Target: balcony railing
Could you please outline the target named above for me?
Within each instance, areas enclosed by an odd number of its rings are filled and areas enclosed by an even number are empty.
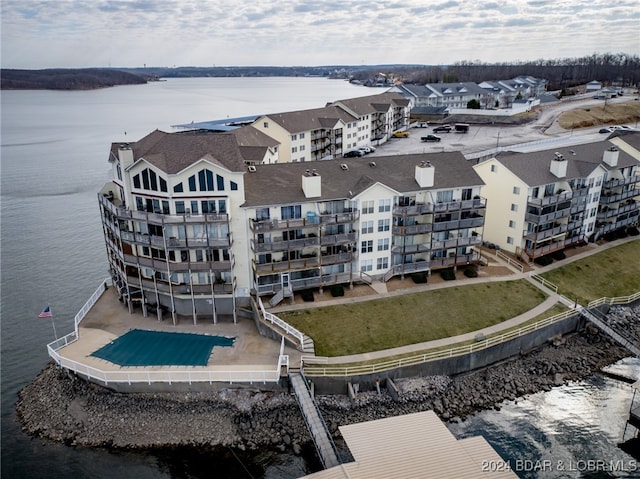
[[[583,236],[575,236],[562,240],[554,241],[546,245],[535,248],[525,248],[526,254],[532,259],[549,254],[555,251],[561,250],[569,246],[583,241]]]
[[[344,233],[346,234],[323,235],[320,239],[320,244],[323,246],[337,245],[344,244],[352,243],[357,241],[358,237],[357,233]]]
[[[454,201],[445,203],[439,203],[434,205],[434,211],[439,213],[442,212],[448,212],[453,211],[464,210],[479,209],[486,208],[486,198],[477,198],[475,199],[458,201]]]
[[[523,236],[527,239],[537,241],[541,241],[566,232],[568,229],[568,224],[562,224],[546,230],[537,232],[528,232]]]
[[[433,223],[433,231],[449,231],[453,230],[462,229],[482,227],[484,224],[484,216],[479,216],[474,218],[468,218],[460,220],[445,221]]]
[[[603,183],[602,187],[603,191],[610,189],[619,187],[630,184],[636,183],[640,183],[640,174],[631,176],[619,179],[610,179]]]
[[[604,193],[600,198],[600,203],[609,204],[636,197],[636,196],[640,196],[640,188],[635,188],[624,192],[618,193],[612,194],[614,193],[608,194]]]
[[[166,247],[172,249],[176,248],[203,247],[222,248],[231,246],[231,236],[226,238],[208,237],[202,237],[181,239],[172,237],[164,239],[164,237],[139,233],[135,233],[126,231],[121,231],[121,239],[126,242],[152,246],[163,249]]]
[[[560,218],[564,218],[571,215],[571,208],[561,210],[545,214],[538,215],[534,213],[526,213],[525,216],[526,221],[538,224],[542,224],[550,222]]]
[[[229,223],[229,215],[225,213],[189,214],[186,213],[173,215],[165,214],[161,214],[143,211],[135,211],[125,208],[117,206],[106,197],[98,195],[100,204],[121,220],[136,220],[158,225],[172,225],[188,223]]]
[[[407,235],[417,235],[422,234],[429,233],[433,230],[433,226],[430,222],[425,224],[416,224],[408,226],[393,226],[392,231],[394,235],[406,236]]]
[[[195,284],[191,285],[182,283],[173,283],[170,285],[166,280],[156,280],[155,283],[152,279],[142,278],[142,282],[137,276],[128,276],[127,281],[130,286],[142,288],[148,291],[154,291],[157,289],[159,292],[166,293],[180,294],[211,295],[212,285],[214,294],[230,294],[234,292],[236,288],[236,282],[235,278],[230,282],[209,284]]]
[[[393,209],[393,214],[400,216],[413,216],[433,213],[434,209],[434,205],[430,203],[426,204],[418,204],[420,203],[408,206],[400,206],[396,205]]]
[[[252,246],[254,251],[260,253],[265,252],[286,251],[297,250],[309,247],[316,247],[319,243],[319,237],[306,237],[298,239],[285,241],[258,242],[254,239],[252,239]]]
[[[205,271],[224,272],[233,270],[234,261],[232,255],[229,260],[217,261],[189,262],[176,262],[168,261],[158,258],[153,258],[124,254],[123,257],[124,263],[128,265],[149,268],[162,273],[168,272],[173,273],[182,272],[182,273],[191,271],[194,272]]]
[[[573,191],[565,191],[565,192],[558,194],[547,196],[543,198],[528,198],[528,203],[532,205],[540,206],[544,206],[559,203],[564,201],[569,200],[573,197]]]

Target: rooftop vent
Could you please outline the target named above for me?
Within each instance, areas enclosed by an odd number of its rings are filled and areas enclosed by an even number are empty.
[[[305,171],[305,175],[308,176],[310,176],[311,172],[309,169],[306,169]]]
[[[350,190],[348,193],[350,198],[353,197],[353,192]]]
[[[319,174],[316,169],[313,169],[312,171],[312,175],[314,176],[318,176]]]
[[[575,156],[576,154],[577,153],[573,150],[569,150],[570,153]]]
[[[613,152],[618,151],[618,148],[614,145],[612,145],[608,150]]]
[[[253,165],[249,165],[248,168],[249,172],[256,172],[257,170],[255,166]]]
[[[559,152],[555,152],[554,155],[554,159],[558,161],[562,161],[564,160],[564,156],[560,153]]]
[[[375,162],[371,161],[370,163],[369,161],[369,166],[373,168],[377,166]]]
[[[348,165],[344,163],[343,162],[340,166],[342,170],[348,170]]]

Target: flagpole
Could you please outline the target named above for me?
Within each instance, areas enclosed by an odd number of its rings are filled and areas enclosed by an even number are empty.
[[[58,339],[55,324],[54,318],[52,314],[51,319],[51,321],[54,334],[55,340],[56,342]]]

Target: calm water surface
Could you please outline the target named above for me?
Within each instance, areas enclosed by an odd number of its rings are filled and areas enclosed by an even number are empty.
[[[50,322],[35,318],[45,305],[50,304],[59,336],[72,331],[74,315],[108,274],[96,195],[109,176],[108,152],[112,141],[136,141],[154,129],[173,131],[171,125],[249,115],[322,107],[330,101],[373,94],[381,91],[352,86],[345,82],[314,78],[173,79],[144,85],[75,92],[31,91],[1,91],[1,225],[0,232],[2,411],[2,478],[206,478],[295,478],[312,471],[315,463],[290,455],[262,454],[256,457],[242,456],[233,451],[215,454],[197,451],[173,453],[116,453],[105,450],[73,448],[25,436],[15,418],[15,403],[18,391],[34,378],[47,362],[46,344],[54,339]],[[501,411],[488,411],[450,428],[459,436],[483,434],[506,459],[550,460],[619,458],[628,462],[630,458],[615,447],[620,438],[631,399],[630,387],[598,376],[589,381],[564,387],[505,406]],[[640,477],[629,473],[608,474],[576,472],[567,474],[558,471],[522,472],[521,477]],[[620,366],[627,374],[639,376],[640,365],[633,361]]]

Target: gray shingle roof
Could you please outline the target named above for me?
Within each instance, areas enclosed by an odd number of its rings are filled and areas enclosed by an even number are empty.
[[[202,158],[206,158],[232,171],[242,171],[246,169],[236,138],[233,133],[220,133],[197,131],[191,132],[169,133],[156,130],[140,140],[130,144],[134,155],[134,161],[143,158],[167,174],[175,174]],[[116,150],[121,143],[115,144]]]
[[[342,109],[334,106],[327,106],[327,107],[289,112],[278,113],[266,115],[269,119],[279,125],[287,131],[291,133],[296,133],[310,131],[320,129],[332,128],[341,120],[345,123],[356,122],[358,118],[354,117]]]
[[[380,94],[341,100],[331,103],[331,105],[341,104],[358,115],[360,117],[369,114],[388,111],[390,107],[405,107],[409,105],[409,100],[399,93],[391,92],[386,92]]]
[[[599,142],[577,145],[560,147],[528,153],[506,152],[497,155],[496,159],[505,166],[529,186],[538,186],[558,182],[558,178],[550,172],[550,164],[556,152],[561,153],[567,162],[567,173],[564,179],[569,180],[575,178],[585,178],[600,165],[608,170],[614,169],[603,162],[603,155],[605,150],[612,146],[611,142],[605,140]],[[620,149],[617,168],[638,165],[638,161]]]
[[[320,201],[351,198],[349,192],[355,196],[377,182],[399,192],[410,192],[422,190],[478,186],[484,184],[471,165],[460,152],[442,152],[444,153],[414,154],[394,156],[363,157],[353,159],[266,165],[258,165],[255,172],[247,173],[244,178],[245,190],[245,205],[250,207],[309,202],[302,191],[302,178],[306,170],[316,169],[321,178],[321,197],[312,199]],[[415,167],[422,161],[430,161],[435,169],[435,183],[433,188],[420,188],[415,179]],[[348,170],[342,169],[341,164],[347,164]],[[371,166],[372,161],[376,166]]]

